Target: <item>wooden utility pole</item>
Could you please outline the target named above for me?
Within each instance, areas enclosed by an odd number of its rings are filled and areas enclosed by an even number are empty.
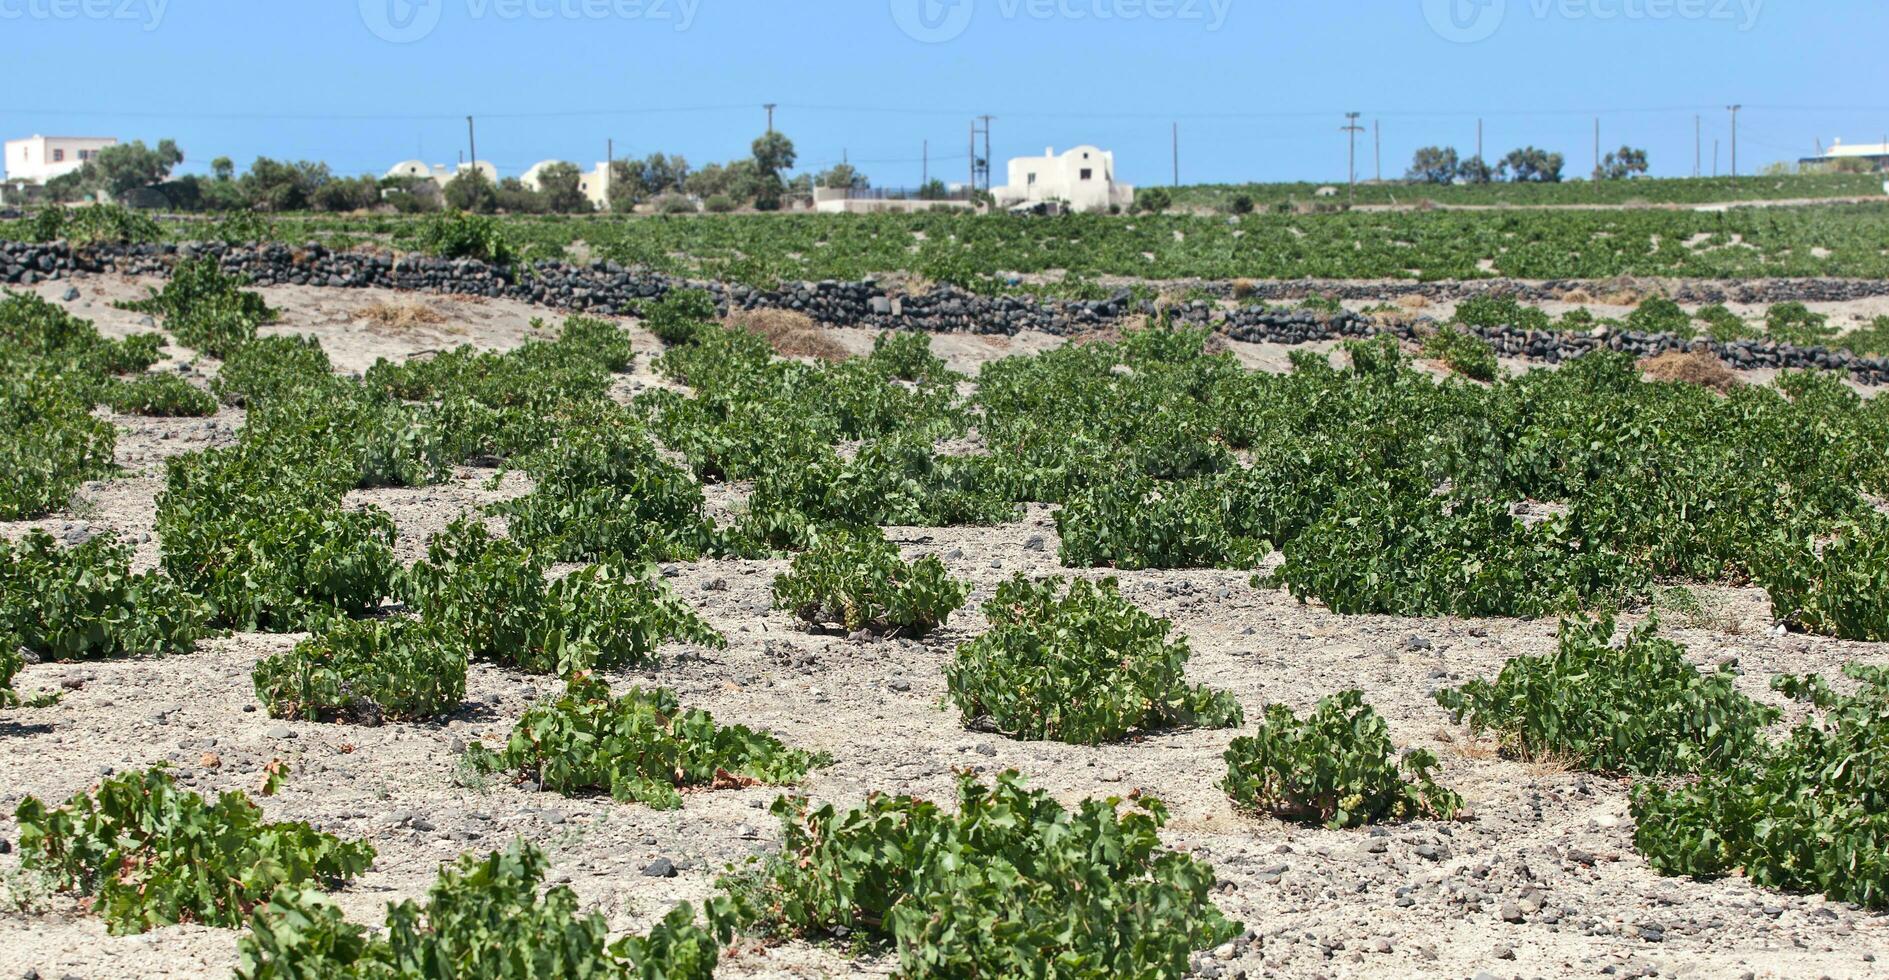
[[[1702,116],[1695,114],[1695,165],[1693,173],[1694,179],[1703,176],[1702,165]]]
[[[1172,182],[1174,187],[1178,188],[1180,184],[1179,177],[1178,128],[1178,122],[1174,122],[1172,128],[1172,151],[1173,173]]]
[[[1484,155],[1484,130],[1483,121],[1480,117],[1477,122],[1477,159],[1482,162],[1486,163],[1486,158]]]
[[[1381,120],[1374,119],[1373,129],[1374,137],[1375,178],[1378,183],[1383,183],[1381,148]]]
[[[1598,182],[1601,176],[1601,150],[1600,146],[1601,134],[1601,126],[1600,119],[1596,117],[1594,123],[1594,179]]]
[[[604,210],[609,210],[611,202],[611,192],[614,180],[614,138],[607,138],[607,160],[604,178]]]
[[[767,127],[766,132],[770,134],[774,133],[774,112],[778,105],[773,103],[768,103],[763,106],[767,116]]]
[[[468,126],[469,148],[471,168],[476,172],[478,161],[476,150],[476,136],[473,116],[468,115],[467,120]]]
[[[929,184],[929,159],[928,140],[924,140],[922,144],[921,180],[920,185],[921,189]]]
[[[1737,159],[1738,145],[1738,114],[1742,109],[1742,104],[1735,104],[1728,107],[1731,117],[1731,177],[1735,188],[1738,176],[1738,163]]]

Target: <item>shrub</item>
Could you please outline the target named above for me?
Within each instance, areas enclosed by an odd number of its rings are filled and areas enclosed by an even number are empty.
[[[1795,629],[1850,640],[1870,642],[1889,642],[1889,519],[1872,515],[1857,523],[1839,529],[1828,541],[1799,539],[1778,547],[1756,563],[1756,578],[1769,594],[1774,619]]]
[[[1229,210],[1232,214],[1239,215],[1249,214],[1253,212],[1255,205],[1253,198],[1245,194],[1237,194],[1230,200]]]
[[[1539,308],[1522,305],[1513,295],[1505,293],[1485,293],[1463,301],[1456,308],[1453,322],[1468,327],[1485,330],[1512,329],[1527,331],[1547,331],[1551,325],[1550,317]]]
[[[1835,340],[1836,346],[1846,349],[1859,356],[1880,358],[1889,357],[1889,316],[1877,316],[1868,325],[1857,328],[1843,335]]]
[[[1687,340],[1695,336],[1692,319],[1678,303],[1664,297],[1655,296],[1644,299],[1626,318],[1626,325],[1629,329],[1650,334],[1666,334]]]
[[[1463,804],[1458,794],[1437,785],[1430,774],[1438,761],[1428,750],[1410,750],[1398,761],[1385,723],[1356,689],[1321,699],[1303,722],[1286,705],[1270,704],[1256,735],[1234,739],[1224,756],[1229,769],[1222,786],[1237,805],[1271,814],[1285,820],[1320,823],[1335,830],[1388,820],[1397,821],[1421,818],[1451,819]]]
[[[1495,379],[1500,370],[1495,352],[1488,343],[1475,335],[1445,326],[1439,329],[1424,341],[1425,354],[1440,361],[1455,373],[1478,381],[1489,382]]]
[[[1813,710],[1782,745],[1770,746],[1744,763],[1708,771],[1699,781],[1671,786],[1649,782],[1635,787],[1631,808],[1637,822],[1634,843],[1658,872],[1712,879],[1740,869],[1754,884],[1793,891],[1822,893],[1832,900],[1881,909],[1889,906],[1889,754],[1889,670],[1852,664],[1843,672],[1860,686],[1852,695],[1837,695],[1820,676],[1775,678],[1772,686],[1790,697],[1807,702]]]
[[[601,913],[580,914],[580,901],[567,885],[538,891],[550,862],[536,846],[518,840],[503,851],[480,857],[465,855],[441,870],[424,907],[410,901],[388,906],[385,933],[371,935],[345,920],[336,906],[319,894],[286,887],[257,909],[240,944],[239,980],[378,980],[447,976],[472,980],[499,980],[514,977],[563,978],[627,976],[658,980],[711,980],[721,945],[733,939],[734,912],[724,898],[708,902],[707,928],[700,926],[687,902],[676,907],[647,934],[608,942],[608,925]]]
[[[1656,636],[1657,623],[1651,620],[1627,632],[1619,646],[1614,646],[1615,622],[1611,617],[1592,621],[1572,620],[1561,623],[1557,652],[1549,656],[1511,658],[1495,681],[1473,680],[1459,689],[1437,691],[1438,702],[1474,730],[1495,732],[1507,753],[1524,758],[1563,758],[1584,769],[1597,772],[1655,775],[1706,771],[1745,757],[1758,747],[1761,732],[1777,715],[1738,692],[1730,665],[1704,676],[1686,659],[1683,646]]]
[[[512,536],[563,561],[620,558],[648,561],[694,560],[713,544],[713,528],[705,516],[703,492],[688,472],[666,460],[641,426],[614,419],[597,425],[569,427],[555,442],[527,456],[523,463],[537,484],[530,494],[493,506],[493,511],[506,516]]]
[[[233,406],[245,406],[253,402],[263,402],[297,389],[318,386],[332,381],[332,370],[329,360],[316,337],[299,335],[263,337],[242,346],[225,358],[211,384],[211,390],[223,403]]]
[[[809,625],[836,623],[848,631],[902,632],[920,636],[943,624],[952,612],[962,607],[970,586],[950,578],[942,562],[933,555],[908,564],[900,560],[898,550],[876,527],[835,530],[821,534],[813,549],[794,558],[789,570],[773,582],[774,607],[789,611]]]
[[[1713,341],[1723,343],[1751,338],[1757,335],[1756,331],[1740,317],[1721,304],[1714,304],[1701,308],[1695,315],[1696,319],[1705,324],[1707,336]]]
[[[1134,200],[1135,210],[1152,213],[1159,213],[1168,210],[1172,205],[1172,195],[1168,189],[1159,187],[1143,187],[1136,192]]]
[[[94,795],[76,794],[62,808],[50,810],[37,798],[28,795],[16,809],[23,866],[52,874],[61,889],[89,897],[114,934],[143,932],[159,926],[187,922],[227,928],[240,925],[254,907],[267,900],[278,887],[352,879],[372,863],[375,848],[363,841],[346,842],[299,822],[268,823],[242,792],[223,792],[213,804],[193,792],[179,790],[166,770],[158,768],[103,780]]]
[[[1228,502],[1221,486],[1207,479],[1165,483],[1142,479],[1123,479],[1076,491],[1054,515],[1061,542],[1058,558],[1065,567],[1112,567],[1127,570],[1189,568],[1251,568],[1267,552],[1264,542],[1237,533],[1229,519]]]
[[[1087,744],[1118,741],[1135,731],[1151,731],[1179,726],[1234,727],[1241,723],[1244,712],[1231,694],[1185,683],[1184,671],[1191,652],[1185,639],[1168,640],[1173,624],[1147,614],[1122,598],[1113,579],[1098,583],[1058,578],[1032,581],[1021,575],[1000,586],[984,609],[992,624],[988,633],[960,647],[946,674],[950,695],[967,725],[986,721],[1013,738]]]
[[[60,661],[190,652],[202,631],[204,612],[195,600],[181,593],[173,583],[155,572],[131,574],[132,547],[107,533],[71,548],[61,548],[46,532],[35,530],[17,543],[0,540],[0,632],[11,647],[22,648],[43,659]]]
[[[1411,487],[1362,485],[1339,490],[1322,517],[1284,546],[1285,561],[1272,578],[1301,599],[1318,598],[1336,613],[1424,616],[1533,616],[1615,604],[1644,594],[1651,585],[1646,574],[1604,544],[1593,543],[1574,515],[1557,515],[1531,528],[1504,505],[1487,500],[1453,499]]]
[[[782,854],[731,885],[783,933],[843,937],[849,930],[896,948],[902,975],[914,977],[994,977],[1064,975],[1141,977],[1182,976],[1189,971],[1190,954],[1229,941],[1241,931],[1212,902],[1214,871],[1184,854],[1163,849],[1158,833],[1168,816],[1158,799],[1134,799],[1124,814],[1122,799],[1086,800],[1073,813],[1041,790],[1027,791],[1014,771],[987,787],[968,774],[960,776],[956,813],[908,796],[873,795],[862,809],[842,815],[802,799],[782,799],[773,806],[786,834]]]
[[[257,327],[276,318],[278,312],[269,308],[260,294],[240,288],[248,281],[239,274],[225,273],[214,258],[183,260],[176,265],[162,290],[152,290],[148,299],[119,304],[122,308],[157,315],[177,341],[204,354],[221,359],[255,338]]]
[[[33,294],[0,290],[0,346],[13,345],[21,355],[58,361],[62,373],[75,368],[77,373],[101,378],[105,375],[142,372],[156,362],[163,345],[161,336],[149,332],[116,340],[102,337],[91,322],[72,315],[58,305]],[[9,361],[16,355],[9,349]]]
[[[24,659],[19,652],[18,645],[8,636],[0,635],[0,707],[9,707],[18,703],[18,696],[13,687],[13,681],[24,665]]]
[[[567,675],[578,670],[638,667],[654,664],[657,647],[666,640],[683,640],[717,648],[726,640],[684,604],[648,581],[629,576],[624,569],[609,565],[591,566],[548,583],[549,559],[505,538],[494,538],[482,525],[462,518],[429,542],[427,558],[415,564],[402,578],[399,591],[427,623],[463,640],[471,657],[534,673]]]
[[[701,331],[713,329],[717,315],[715,299],[708,291],[693,289],[671,289],[658,299],[645,303],[639,312],[645,326],[666,345],[690,343]]]
[[[679,789],[763,783],[778,785],[799,781],[813,767],[831,764],[827,757],[789,748],[775,738],[740,725],[717,726],[707,711],[682,710],[671,691],[634,689],[620,697],[612,697],[608,685],[585,674],[573,675],[563,696],[534,706],[520,719],[502,753],[475,747],[471,764],[486,771],[519,773],[550,791],[568,795],[601,790],[620,802],[641,802],[658,809],[677,809],[683,804]]]
[[[872,351],[868,358],[869,363],[892,378],[915,383],[953,379],[945,361],[932,352],[931,337],[926,333],[914,331],[884,331],[875,337]]]
[[[1774,305],[1768,309],[1766,320],[1768,337],[1779,343],[1803,347],[1823,346],[1836,336],[1836,330],[1828,325],[1828,316],[1810,311],[1803,303],[1794,301]]]
[[[507,232],[504,223],[496,217],[454,209],[432,214],[420,224],[416,236],[416,246],[420,250],[439,257],[453,259],[472,259],[495,265],[512,265],[521,259],[520,251]]]
[[[81,397],[71,381],[55,374],[29,368],[23,371],[0,371],[0,520],[29,520],[65,506],[82,482],[111,473],[116,445],[116,430],[108,421],[93,417],[87,397]]]
[[[459,706],[465,693],[467,662],[465,647],[434,626],[410,619],[377,621],[337,621],[323,627],[314,636],[297,644],[291,652],[262,659],[251,673],[256,693],[272,717],[324,721],[348,721],[376,726],[384,721],[412,721],[447,715]]]
[[[739,206],[735,199],[725,194],[712,194],[704,201],[704,209],[710,213],[730,213],[737,210]],[[665,208],[663,213],[672,213],[670,209]]]
[[[159,417],[209,417],[217,412],[217,401],[207,392],[172,374],[144,375],[133,380],[120,380],[106,388],[104,400],[116,413]]]
[[[238,447],[170,459],[166,487],[157,500],[157,530],[162,544],[162,567],[183,589],[208,601],[214,623],[239,629],[285,632],[303,629],[329,615],[358,616],[376,607],[389,592],[396,569],[393,552],[396,533],[392,520],[379,509],[343,510],[339,503],[356,474],[325,456],[302,462]]]

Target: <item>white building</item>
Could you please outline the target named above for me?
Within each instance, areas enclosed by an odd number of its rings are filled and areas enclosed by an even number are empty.
[[[430,164],[417,160],[408,160],[395,165],[386,172],[383,179],[397,177],[412,177],[432,180],[442,188],[455,177],[474,166],[461,162],[454,169],[442,164]],[[495,186],[499,178],[496,166],[488,162],[480,161],[475,166]]]
[[[1800,165],[1806,168],[1815,169],[1832,167],[1848,161],[1861,161],[1877,170],[1889,170],[1889,144],[1843,144],[1841,139],[1835,139],[1825,153],[1819,156],[1800,159]]]
[[[36,135],[29,138],[5,142],[4,148],[6,180],[42,184],[52,179],[77,170],[104,148],[117,145],[118,139],[109,137],[51,137]]]
[[[1006,185],[991,189],[996,205],[1003,207],[1058,201],[1077,211],[1106,211],[1112,207],[1126,208],[1133,203],[1134,187],[1116,181],[1113,153],[1085,144],[1058,155],[1049,147],[1042,156],[1013,158],[1008,163]]]
[[[599,162],[588,172],[580,171],[579,190],[598,211],[609,210],[609,195],[610,169],[608,164]],[[544,169],[567,161],[545,160],[533,165],[521,176],[521,183],[533,191],[542,191],[540,176]]]

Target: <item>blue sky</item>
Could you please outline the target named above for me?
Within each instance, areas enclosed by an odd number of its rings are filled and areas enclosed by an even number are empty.
[[[325,159],[341,173],[381,172],[403,158],[453,163],[465,145],[465,114],[478,115],[478,154],[512,174],[543,158],[600,161],[611,137],[620,156],[675,151],[696,164],[740,156],[765,124],[762,102],[777,102],[776,125],[796,141],[804,170],[850,157],[880,185],[915,185],[928,139],[934,176],[963,179],[970,116],[990,112],[996,159],[1086,142],[1114,149],[1123,178],[1143,185],[1171,180],[1170,125],[1180,123],[1182,181],[1343,180],[1347,160],[1343,112],[1361,111],[1360,177],[1375,175],[1371,127],[1381,125],[1384,174],[1401,174],[1415,147],[1443,142],[1473,153],[1478,115],[1491,157],[1527,143],[1565,152],[1573,175],[1591,167],[1595,114],[1608,150],[1626,142],[1649,149],[1655,174],[1692,173],[1695,115],[1703,114],[1705,172],[1720,140],[1720,170],[1730,169],[1728,103],[1741,102],[1740,169],[1810,154],[1818,141],[1879,142],[1889,130],[1889,7],[1878,0],[1056,0],[862,0],[819,4],[753,0],[0,0],[10,87],[0,106],[0,132],[178,139],[196,172],[215,156]]]

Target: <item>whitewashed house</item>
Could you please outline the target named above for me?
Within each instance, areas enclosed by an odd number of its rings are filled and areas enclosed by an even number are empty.
[[[580,171],[579,190],[598,211],[609,211],[610,166],[606,163],[599,162],[588,172]],[[544,169],[566,161],[546,160],[535,164],[522,175],[520,182],[533,191],[542,191],[540,176]]]
[[[997,206],[1004,207],[1058,201],[1077,211],[1106,211],[1113,207],[1127,208],[1134,202],[1133,186],[1116,181],[1113,152],[1083,144],[1058,155],[1049,147],[1042,156],[1012,158],[1007,165],[1007,184],[992,189],[991,194]]]
[[[4,145],[4,163],[7,181],[21,181],[40,184],[79,169],[102,149],[119,144],[113,137],[52,137],[35,135],[29,138],[7,141]]]
[[[461,162],[454,169],[442,164],[429,164],[419,160],[408,160],[397,164],[385,173],[383,178],[405,177],[431,180],[442,188],[459,174],[471,169],[472,165]],[[495,186],[499,178],[496,166],[488,162],[480,161],[475,166]]]

